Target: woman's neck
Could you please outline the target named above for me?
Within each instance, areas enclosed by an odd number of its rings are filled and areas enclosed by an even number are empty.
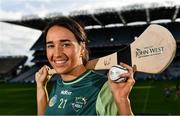
[[[85,72],[86,70],[85,66],[83,65],[79,65],[73,69],[68,73],[64,74],[61,74],[61,79],[62,77],[63,81],[71,81],[75,79]]]

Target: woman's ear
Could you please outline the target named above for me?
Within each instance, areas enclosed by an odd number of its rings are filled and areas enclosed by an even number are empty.
[[[82,42],[81,45],[81,54],[84,54],[86,47],[85,42]]]

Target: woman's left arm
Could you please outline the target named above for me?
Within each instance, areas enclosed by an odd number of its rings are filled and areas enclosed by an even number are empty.
[[[118,76],[123,77],[127,79],[127,81],[123,82],[118,82],[120,83],[115,82],[108,78],[108,82],[114,99],[116,104],[118,108],[119,114],[122,115],[133,115],[129,98],[129,95],[131,91],[133,86],[135,83],[135,81],[133,77],[134,76],[134,72],[132,67],[126,64],[122,63],[120,63],[120,65],[126,68],[127,68],[128,72],[129,73],[125,73]]]

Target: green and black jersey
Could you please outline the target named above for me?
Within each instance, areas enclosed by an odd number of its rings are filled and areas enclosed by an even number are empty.
[[[49,98],[50,98],[48,105],[45,112],[45,115],[117,115],[117,108],[113,100],[112,95],[110,91],[107,83],[107,79],[106,77],[91,70],[88,70],[77,78],[75,80],[66,82],[59,79],[53,88]]]

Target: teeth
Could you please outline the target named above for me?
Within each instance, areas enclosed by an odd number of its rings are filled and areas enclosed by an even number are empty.
[[[64,61],[55,61],[55,63],[59,64],[63,64],[67,61],[62,60]]]

